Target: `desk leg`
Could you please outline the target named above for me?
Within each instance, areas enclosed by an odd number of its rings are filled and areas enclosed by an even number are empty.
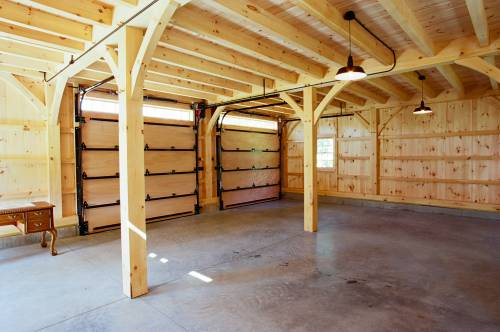
[[[55,244],[57,237],[57,231],[55,228],[50,230],[51,236],[51,240],[50,247],[52,256],[58,255],[57,254],[57,250],[55,248]]]
[[[42,232],[41,247],[45,248],[46,246],[47,248],[46,235],[46,231],[44,231]]]

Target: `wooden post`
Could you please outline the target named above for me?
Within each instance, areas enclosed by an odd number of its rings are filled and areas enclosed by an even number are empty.
[[[47,121],[47,135],[48,147],[47,156],[48,160],[49,200],[55,206],[53,210],[55,223],[62,220],[62,184],[61,161],[60,134],[60,123],[51,123],[51,121]]]
[[[154,52],[167,24],[180,4],[175,1],[162,1],[157,4],[146,31],[128,26],[122,29],[118,38],[118,55],[112,46],[108,45],[107,50],[102,52],[118,83],[119,101],[119,160],[120,182],[120,205],[121,227],[123,292],[129,297],[134,298],[148,293],[147,274],[147,251],[145,201],[143,101],[144,78]]]
[[[62,209],[62,177],[61,156],[60,133],[59,115],[62,98],[67,81],[67,77],[63,75],[52,84],[47,83],[45,86],[45,111],[47,115],[47,130],[48,152],[47,150],[48,164],[49,194],[49,201],[56,206],[53,210],[54,216],[54,220],[56,224],[61,221],[63,216]]]
[[[310,232],[317,232],[318,212],[318,193],[316,158],[317,144],[317,128],[314,117],[314,114],[316,102],[316,93],[313,87],[308,87],[304,89],[304,96],[303,101],[304,105],[303,114],[304,136],[304,230]]]
[[[215,173],[214,168],[215,154],[214,137],[215,137],[213,129],[215,127],[219,117],[225,108],[225,106],[219,106],[213,113],[210,118],[207,114],[206,120],[205,135],[205,157],[204,155],[205,163],[205,189],[206,195],[205,202],[207,206],[209,205],[216,204],[217,200],[214,196],[213,183],[215,178],[214,173]]]
[[[303,91],[303,108],[300,107],[291,95],[284,93],[280,93],[280,98],[290,106],[303,123],[304,127],[304,222],[304,231],[317,232],[318,214],[318,191],[316,157],[317,145],[317,124],[322,114],[337,94],[350,84],[349,80],[334,84],[318,105],[317,102],[317,96],[313,87],[306,87]]]
[[[147,257],[145,211],[144,149],[143,116],[142,108],[143,104],[143,79],[135,82],[136,86],[132,87],[132,69],[143,38],[142,30],[127,26],[120,32],[118,48],[119,88],[119,155],[120,189],[121,236],[122,248],[122,263],[123,293],[132,298],[148,293],[147,276]]]
[[[370,130],[371,143],[372,151],[370,155],[371,182],[371,193],[375,195],[380,194],[380,185],[379,181],[380,175],[380,157],[379,153],[380,147],[378,135],[379,117],[379,111],[376,107],[370,110],[371,113]]]
[[[281,151],[281,158],[280,162],[281,168],[280,173],[281,171],[281,185],[282,191],[288,188],[288,127],[286,122],[285,121],[282,127],[280,147]]]

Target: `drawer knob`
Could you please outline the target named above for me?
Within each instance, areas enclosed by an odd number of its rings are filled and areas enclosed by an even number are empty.
[[[34,223],[35,228],[36,227],[38,227],[42,226],[42,223]]]

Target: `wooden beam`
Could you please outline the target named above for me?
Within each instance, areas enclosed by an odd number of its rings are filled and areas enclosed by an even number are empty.
[[[201,58],[186,54],[173,50],[158,46],[153,57],[158,61],[176,65],[225,78],[251,84],[255,86],[262,87],[264,80],[267,88],[274,88],[274,81],[258,75],[238,69],[206,60]]]
[[[443,76],[457,92],[461,95],[463,95],[465,91],[464,92],[464,87],[460,79],[460,78],[453,68],[449,65],[439,65],[436,67],[438,70]]]
[[[32,0],[33,2],[64,12],[69,13],[77,17],[81,17],[92,21],[106,25],[112,25],[114,7],[97,0],[60,1],[62,0]]]
[[[10,40],[0,39],[0,52],[30,59],[41,60],[52,63],[59,64],[64,63],[64,54],[61,52],[46,49],[30,45],[26,43],[22,43]]]
[[[404,73],[400,74],[400,76],[410,83],[417,90],[419,94],[422,87],[422,83],[419,79],[417,74],[414,72],[407,72],[409,73]],[[436,98],[442,91],[443,90],[436,89],[431,86],[427,81],[424,81],[424,95],[429,98]]]
[[[47,125],[47,163],[48,167],[47,169],[48,185],[49,189],[48,196],[50,202],[55,205],[53,212],[54,212],[54,220],[59,220],[63,217],[62,210],[62,172],[60,135],[61,137],[60,127],[60,123],[51,123],[48,120]]]
[[[25,97],[29,102],[38,112],[43,113],[45,109],[45,105],[44,101],[38,95],[34,93],[30,90],[17,78],[13,75],[9,73],[4,72],[0,72],[0,78],[5,82],[11,86]]]
[[[336,99],[343,101],[347,103],[351,103],[358,106],[364,106],[366,102],[366,99],[360,97],[344,92],[340,92],[340,93],[336,95]],[[323,89],[319,90],[322,91],[326,91]]]
[[[316,232],[318,220],[318,190],[316,161],[317,139],[317,123],[320,119],[321,115],[336,95],[340,93],[351,82],[346,81],[339,82],[332,86],[322,101],[318,105],[316,100],[317,94],[314,87],[306,87],[303,91],[303,108],[301,108],[293,98],[287,93],[281,93],[280,98],[287,102],[291,106],[295,113],[302,121],[304,128],[304,163],[303,167],[304,171],[304,230],[310,232]]]
[[[216,96],[212,94],[197,91],[189,89],[182,88],[177,86],[171,86],[156,82],[150,81],[144,81],[144,90],[149,90],[147,91],[153,92],[173,95],[186,97],[190,97],[197,100],[205,99],[211,101],[216,101]],[[83,83],[81,79],[85,80],[89,80],[95,82],[101,81],[109,77],[111,75],[108,73],[98,72],[87,70],[83,70],[72,76]],[[109,89],[118,90],[117,84],[112,81],[102,87],[111,88]]]
[[[148,67],[148,73],[156,74],[166,76],[172,78],[176,78],[202,84],[205,84],[210,86],[249,93],[252,93],[252,86],[247,84],[230,80],[216,76],[191,70],[181,67],[152,60]],[[88,67],[88,70],[104,73],[111,75],[110,68],[105,62],[97,61]]]
[[[37,80],[43,80],[44,76],[43,72],[22,68],[9,65],[1,64],[0,65],[0,72],[7,73],[30,78]]]
[[[104,54],[104,58],[107,64],[109,69],[110,69],[112,74],[115,78],[119,76],[118,61],[118,55],[114,47],[110,46],[107,46]],[[99,62],[93,62],[95,63],[90,66],[92,66],[98,63]]]
[[[275,79],[280,79],[287,82],[296,83],[298,79],[298,74],[294,72],[266,62],[261,60],[236,51],[230,48],[215,44],[202,38],[198,38],[190,34],[174,28],[168,28],[164,34],[160,42],[188,52],[208,60],[224,64],[230,66],[234,66],[240,69],[250,71],[256,74]]]
[[[135,88],[136,82],[142,82],[148,66],[151,60],[158,43],[165,29],[167,24],[179,6],[177,2],[172,0],[158,2],[153,8],[153,13],[149,19],[149,23],[147,28],[140,48],[137,55],[132,71],[132,88],[134,92],[136,91],[142,94],[142,87]]]
[[[38,80],[34,80],[23,76],[13,75],[25,88],[26,90],[30,92],[30,94],[36,97],[42,104],[46,103],[45,89],[45,85],[43,81]]]
[[[186,29],[215,40],[219,43],[236,50],[284,67],[296,71],[310,75],[316,78],[323,78],[327,70],[326,67],[297,54],[282,46],[276,43],[268,42],[256,37],[250,33],[246,33],[233,24],[219,17],[215,18],[209,13],[203,10],[184,7],[176,12],[173,22],[174,25]],[[203,16],[203,20],[197,19]]]
[[[46,102],[47,112],[49,120],[49,125],[55,125],[59,123],[60,107],[61,102],[68,79],[68,77],[64,75],[59,75],[55,80],[50,83],[46,83]]]
[[[370,130],[370,122],[361,115],[360,112],[353,112],[354,118],[355,118],[362,124],[365,129]]]
[[[370,122],[370,127],[371,145],[372,149],[370,155],[371,181],[371,194],[376,195],[380,194],[380,147],[378,135],[378,127],[380,122],[380,118],[379,111],[376,107],[370,110],[371,121]]]
[[[204,159],[205,163],[204,165],[205,175],[205,189],[207,202],[211,203],[213,200],[213,192],[214,170],[214,152],[215,152],[213,136],[213,130],[220,116],[224,110],[226,106],[218,106],[209,119],[207,116],[204,121],[204,122],[208,121],[205,126],[205,155]]]
[[[317,107],[315,107],[314,114],[314,125],[315,123],[316,125],[320,118],[323,113],[331,103],[336,96],[340,94],[342,90],[349,86],[351,82],[349,81],[341,81],[336,83],[331,87],[330,87],[328,92],[325,96],[321,101]],[[306,102],[304,98],[304,106]]]
[[[465,0],[475,33],[478,40],[480,46],[487,46],[489,43],[489,31],[487,17],[484,2],[483,0]]]
[[[170,86],[165,85],[157,82],[146,81],[144,84],[144,89],[154,91],[173,94],[186,97],[190,97],[198,100],[203,99],[207,100],[214,103],[217,99],[215,95],[203,92],[178,87]]]
[[[198,91],[215,95],[228,96],[230,97],[233,96],[233,91],[229,90],[223,88],[215,87],[203,84],[175,78],[170,77],[148,72],[145,77],[145,80],[148,81],[168,85],[173,87],[189,89],[189,90]]]
[[[481,57],[500,54],[500,30],[491,33],[492,40],[487,47],[480,47],[475,37],[466,37],[453,40],[436,55],[432,56],[426,56],[420,51],[416,49],[412,49],[405,51],[398,57],[398,61],[394,69],[390,71],[371,75],[365,81],[375,86],[378,78],[382,78],[388,76],[435,67],[442,64],[452,64],[458,59],[462,59],[472,57]],[[391,66],[383,66],[373,59],[368,59],[362,63],[366,71],[372,73],[390,70]],[[328,79],[334,79],[335,71],[329,73],[324,79],[306,78],[298,84],[282,86],[290,89],[299,88],[305,84],[319,84]],[[408,95],[405,91],[398,87],[397,89],[392,90],[392,94],[400,93],[403,96]],[[380,81],[384,83],[390,82],[385,79]],[[386,84],[389,86],[395,84]],[[378,86],[382,88],[383,84]],[[226,98],[221,101],[227,101]]]
[[[51,33],[56,35],[83,41],[92,41],[92,26],[68,19],[42,11],[38,9],[13,2],[6,0],[0,0],[0,17],[2,21],[20,25],[29,28]]]
[[[349,38],[349,33],[348,22],[343,18],[343,14],[337,10],[334,6],[327,1],[321,0],[293,0],[291,1],[304,11],[318,20],[328,27],[334,32],[347,39]],[[357,24],[351,24],[351,38],[353,43],[365,51],[384,65],[390,65],[393,61],[393,53],[388,49],[369,33]]]
[[[304,230],[308,232],[317,232],[318,216],[318,190],[316,157],[317,159],[317,126],[315,122],[315,116],[316,94],[313,87],[306,87],[304,90],[304,106],[302,118],[304,129],[304,163],[303,167],[304,173]]]
[[[410,38],[424,54],[430,56],[436,53],[435,47],[433,42],[425,31],[420,22],[415,16],[407,0],[378,0],[378,1],[390,15],[406,33]]]
[[[331,42],[327,44],[323,43],[317,39],[303,32],[300,28],[295,26],[276,16],[252,2],[245,0],[236,1],[230,0],[216,0],[211,3],[217,8],[232,15],[236,15],[250,23],[258,26],[259,28],[277,35],[284,40],[302,49],[312,52],[324,61],[327,61],[337,66],[344,66],[348,55],[346,51],[342,52],[339,51],[339,45],[333,45]]]
[[[470,57],[472,58],[459,59],[455,61],[456,64],[472,69],[485,75],[489,77],[497,82],[500,82],[500,68],[497,67],[489,63],[483,59],[479,57]]]
[[[298,117],[302,120],[303,116],[303,111],[302,107],[298,105],[298,104],[295,100],[290,94],[283,92],[281,93],[280,94],[280,98],[288,104],[293,110]]]
[[[488,63],[495,66],[496,65],[495,56],[488,56],[484,58]],[[499,85],[498,86],[498,82],[492,78],[490,78],[490,83],[493,90],[497,90]]]
[[[0,35],[4,37],[12,38],[27,42],[42,46],[53,48],[69,52],[83,51],[86,45],[82,42],[78,41],[35,30],[12,24],[0,22]]]
[[[346,91],[348,92],[364,98],[369,99],[376,102],[381,104],[385,104],[388,100],[389,98],[383,95],[366,88],[358,84],[351,84],[347,90]]]
[[[376,78],[370,79],[363,81],[383,91],[388,94],[397,98],[405,101],[411,99],[412,95],[405,92],[402,87],[388,80],[387,78],[380,77]]]
[[[0,53],[0,63],[6,64],[22,68],[43,72],[56,72],[56,67],[54,64],[41,60],[30,59],[22,57],[15,55],[3,53],[4,54]]]
[[[143,30],[126,26],[120,31],[118,50],[119,62],[118,66],[119,70],[119,139],[120,203],[123,292],[131,299],[148,293],[145,203],[144,154],[143,114],[142,110],[143,100],[141,93],[136,93],[132,89],[132,70],[142,43],[143,35]],[[142,91],[141,82],[136,82],[134,86]]]
[[[196,71],[173,65],[156,61],[152,61],[147,71],[159,74],[183,79],[191,81],[210,85],[227,89],[250,93],[252,92],[252,86],[248,84],[243,83],[212,75],[203,73]]]

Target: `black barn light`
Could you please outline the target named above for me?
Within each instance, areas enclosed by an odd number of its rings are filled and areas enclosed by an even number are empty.
[[[423,75],[420,75],[420,73],[418,79],[422,82],[421,89],[421,101],[420,105],[416,108],[414,109],[413,114],[419,115],[422,114],[427,114],[432,113],[432,109],[430,107],[425,105],[424,100],[424,80],[427,78]]]
[[[353,11],[349,11],[344,14],[344,19],[348,21],[349,29],[349,54],[347,62],[347,66],[340,68],[337,73],[335,77],[337,80],[348,81],[358,80],[366,77],[367,75],[364,70],[361,66],[355,66],[353,60],[351,52],[351,20],[355,20],[355,15]]]

